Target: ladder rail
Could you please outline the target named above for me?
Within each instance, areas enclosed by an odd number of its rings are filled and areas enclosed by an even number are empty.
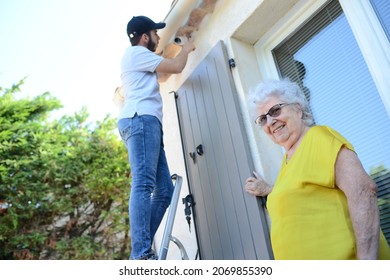
[[[169,242],[172,241],[178,246],[181,252],[182,259],[188,259],[188,256],[181,242],[176,238],[171,235],[175,218],[178,203],[182,184],[182,177],[175,174],[171,176],[175,181],[175,185],[174,190],[168,212],[167,220],[165,226],[162,240],[160,250],[158,257],[159,260],[165,260],[167,256],[169,246]]]
[[[183,245],[180,241],[180,240],[173,236],[171,236],[170,240],[175,243],[180,250],[181,254],[181,259],[184,260],[189,260],[188,254],[187,253]]]

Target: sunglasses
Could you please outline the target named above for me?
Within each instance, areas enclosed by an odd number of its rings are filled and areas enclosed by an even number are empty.
[[[268,113],[259,116],[255,119],[255,123],[258,125],[263,126],[267,123],[267,115],[269,115],[271,117],[278,117],[281,113],[282,106],[283,107],[289,105],[293,105],[290,103],[281,103],[275,105],[269,109]]]

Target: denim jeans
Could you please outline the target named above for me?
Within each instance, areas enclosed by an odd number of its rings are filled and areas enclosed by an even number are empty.
[[[149,115],[140,115],[135,114],[133,118],[119,119],[118,124],[119,132],[127,148],[128,152],[132,178],[131,190],[129,204],[130,227],[132,248],[130,259],[141,259],[153,253],[151,248],[154,236],[170,203],[173,192],[173,184],[169,170],[164,150],[162,125],[156,117]]]

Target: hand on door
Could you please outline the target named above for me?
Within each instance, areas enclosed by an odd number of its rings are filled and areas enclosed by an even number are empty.
[[[253,177],[251,177],[247,178],[244,187],[245,191],[252,195],[257,196],[267,196],[272,190],[272,186],[271,186],[267,183],[254,171],[253,172]]]

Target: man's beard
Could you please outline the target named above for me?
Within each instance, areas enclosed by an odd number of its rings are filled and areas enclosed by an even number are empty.
[[[155,52],[157,48],[157,44],[151,40],[149,40],[147,45],[147,49],[148,49],[153,52]]]

